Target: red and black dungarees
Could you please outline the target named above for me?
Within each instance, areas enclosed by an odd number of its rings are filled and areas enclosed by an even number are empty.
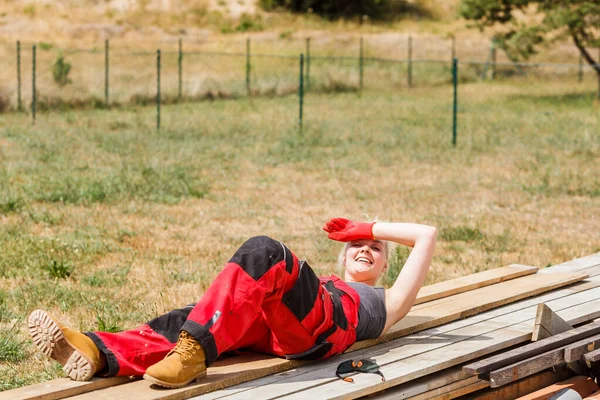
[[[359,295],[336,275],[319,279],[306,262],[301,261],[283,244],[265,236],[250,238],[241,246],[207,290],[198,303],[165,314],[135,329],[118,333],[96,332],[86,333],[106,356],[108,367],[107,376],[142,376],[148,367],[163,359],[175,345],[181,330],[187,331],[201,344],[205,352],[207,366],[213,363],[221,353],[243,348],[293,359],[322,359],[341,353],[356,341],[355,330],[358,320]]]

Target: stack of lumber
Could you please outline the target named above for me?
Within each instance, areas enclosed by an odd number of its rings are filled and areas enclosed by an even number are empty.
[[[343,355],[319,362],[296,362],[254,354],[245,354],[218,361],[209,369],[206,381],[183,388],[167,390],[156,388],[145,381],[122,378],[98,379],[83,383],[62,379],[2,393],[0,399],[44,398],[105,399],[125,398],[136,399],[256,399],[283,398],[290,399],[355,398],[375,394],[382,398],[455,398],[490,386],[490,382],[474,372],[461,367],[504,350],[530,342],[539,303],[544,303],[569,325],[576,326],[600,318],[600,253],[538,271],[535,267],[512,265],[425,287],[420,292],[417,302],[408,315],[380,338],[356,343]],[[354,383],[345,382],[334,376],[337,365],[345,360],[358,358],[376,361],[387,380],[372,374],[353,375]],[[593,323],[576,328],[594,332],[587,336],[578,336],[576,341],[590,339],[599,324]],[[558,381],[541,371],[536,376],[546,377],[546,385]],[[547,338],[534,343],[539,346]],[[546,353],[551,349],[543,347]]]

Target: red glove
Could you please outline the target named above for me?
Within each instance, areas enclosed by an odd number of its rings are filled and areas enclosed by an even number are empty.
[[[324,225],[322,229],[329,233],[328,237],[333,240],[345,242],[362,239],[374,239],[372,231],[372,228],[375,222],[356,222],[343,218],[333,218]]]

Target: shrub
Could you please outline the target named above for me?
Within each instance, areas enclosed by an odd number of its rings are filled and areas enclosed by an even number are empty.
[[[66,61],[61,54],[57,59],[54,65],[52,70],[54,81],[61,87],[73,82],[68,76],[72,67],[70,63]]]

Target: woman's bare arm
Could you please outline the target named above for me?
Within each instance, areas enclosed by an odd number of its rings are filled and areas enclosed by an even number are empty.
[[[382,334],[407,314],[412,306],[420,289],[423,284],[431,263],[436,243],[437,229],[431,226],[411,223],[378,223],[373,224],[372,232],[375,239],[391,241],[413,248],[400,273],[392,287],[386,290],[385,295],[387,314],[386,324]]]

